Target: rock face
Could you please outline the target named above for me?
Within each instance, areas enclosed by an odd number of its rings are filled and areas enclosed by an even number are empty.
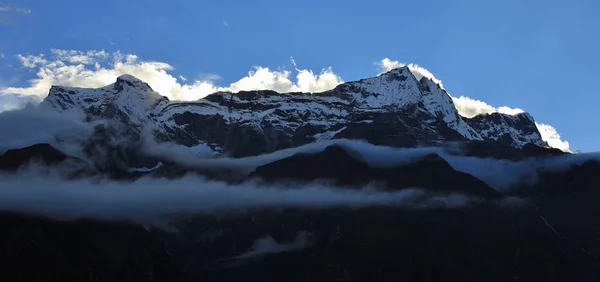
[[[242,91],[238,93],[218,92],[194,102],[171,101],[152,90],[149,85],[129,75],[120,76],[114,84],[94,89],[53,86],[41,105],[63,112],[83,112],[87,120],[109,119],[117,122],[125,134],[140,134],[145,126],[150,125],[157,129],[155,133],[159,139],[174,142],[190,147],[198,146],[208,148],[215,154],[225,154],[235,157],[251,156],[325,139],[343,138],[364,139],[373,144],[400,147],[423,145],[437,145],[449,141],[464,141],[468,140],[495,141],[519,148],[527,144],[546,146],[529,114],[510,115],[498,114],[479,116],[469,119],[459,115],[450,97],[445,90],[428,78],[417,80],[408,67],[402,67],[374,77],[341,84],[332,90],[321,93],[279,93],[272,91]]]
[[[0,233],[0,255],[6,262],[0,265],[3,281],[42,281],[50,276],[63,281],[349,281],[597,281],[598,261],[597,225],[592,224],[599,207],[591,199],[586,201],[586,219],[572,214],[567,218],[560,212],[564,210],[575,213],[573,206],[558,203],[543,205],[543,209],[500,209],[481,207],[469,209],[414,211],[390,208],[267,211],[246,213],[231,217],[200,216],[183,220],[177,233],[149,232],[135,224],[86,220],[61,222],[0,212],[0,219],[3,229]],[[313,238],[311,243],[296,251],[269,254],[242,259],[237,257],[251,249],[256,240],[268,234],[279,244],[291,242],[299,231],[309,232]]]
[[[28,147],[8,150],[2,155],[0,155],[0,170],[10,171],[14,171],[18,169],[22,166],[31,162],[39,162],[45,165],[52,165],[60,163],[66,160],[68,156],[50,145],[51,144],[36,144]]]
[[[514,115],[509,115],[497,113],[479,115],[467,120],[468,124],[479,132],[484,139],[489,140],[494,140],[510,146],[520,147],[524,144],[540,144],[535,141],[539,139],[540,134],[531,115],[527,113],[521,113]]]

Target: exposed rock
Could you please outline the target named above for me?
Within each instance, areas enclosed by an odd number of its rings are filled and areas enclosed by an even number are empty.
[[[4,154],[0,156],[0,170],[15,171],[24,165],[33,162],[38,162],[45,165],[52,165],[60,163],[66,160],[68,156],[47,143],[37,144],[28,147],[8,150]]]
[[[41,105],[63,112],[84,112],[87,121],[107,119],[120,124],[120,131],[133,135],[140,134],[144,126],[150,125],[159,129],[157,135],[161,141],[170,141],[190,147],[202,144],[209,146],[215,151],[238,157],[255,155],[321,140],[334,138],[367,139],[370,143],[399,147],[411,147],[419,145],[439,145],[449,141],[489,140],[520,148],[529,143],[544,146],[548,145],[542,140],[532,117],[525,113],[512,116],[503,114],[482,115],[469,119],[460,116],[447,92],[428,78],[417,79],[406,66],[388,72],[379,76],[341,84],[332,90],[321,93],[288,93],[282,94],[272,91],[242,91],[238,93],[218,92],[194,102],[171,101],[155,92],[145,83],[129,75],[119,77],[115,84],[96,89],[87,89],[53,86]]]

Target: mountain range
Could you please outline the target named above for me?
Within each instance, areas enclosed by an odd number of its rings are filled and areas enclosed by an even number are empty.
[[[89,130],[84,134],[53,136],[10,148],[0,155],[0,257],[0,279],[8,281],[112,281],[598,281],[600,265],[599,191],[600,155],[593,153],[573,154],[549,147],[541,136],[531,115],[493,113],[467,118],[460,115],[447,92],[433,80],[413,74],[409,67],[400,67],[374,77],[344,83],[323,93],[279,93],[272,91],[217,92],[195,102],[171,101],[132,75],[120,75],[113,84],[96,89],[54,86],[39,106],[31,105],[17,112],[26,115],[37,110],[75,120]]]
[[[518,148],[528,144],[547,147],[547,143],[543,141],[532,116],[527,113],[512,115],[498,113],[478,115],[472,118],[461,117],[447,92],[427,76],[418,80],[408,67],[401,67],[374,77],[341,84],[332,90],[320,93],[279,93],[272,91],[242,91],[237,93],[217,92],[195,102],[172,101],[156,92],[146,83],[130,75],[121,75],[113,85],[95,89],[53,86],[41,105],[58,111],[83,113],[86,121],[110,119],[118,122],[125,132],[140,134],[145,126],[152,126],[163,141],[174,142],[209,155],[226,155],[234,157],[252,156],[327,139],[362,139],[372,144],[397,147],[436,146],[451,141],[491,141]]]

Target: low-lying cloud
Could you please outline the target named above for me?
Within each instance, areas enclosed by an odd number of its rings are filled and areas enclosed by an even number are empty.
[[[92,125],[82,122],[83,118],[74,114],[59,114],[54,111],[46,110],[40,107],[31,107],[26,109],[6,111],[0,113],[0,147],[0,154],[9,149],[20,148],[40,143],[48,143],[56,145],[64,141],[82,140],[90,136],[92,132]]]
[[[326,140],[308,144],[293,148],[285,149],[262,155],[240,158],[199,158],[188,151],[183,147],[166,143],[157,144],[148,137],[142,149],[149,155],[172,161],[186,166],[204,169],[213,168],[230,169],[242,176],[247,175],[258,167],[293,155],[297,153],[315,153],[320,152],[330,145],[338,144],[356,153],[372,167],[391,167],[410,163],[430,154],[435,153],[445,159],[455,170],[470,174],[483,181],[498,191],[505,192],[520,184],[537,182],[538,170],[551,170],[560,171],[589,160],[600,160],[600,153],[587,153],[517,161],[495,159],[470,156],[462,156],[453,149],[437,147],[400,148],[373,145],[363,141],[343,139]]]
[[[3,175],[0,179],[0,210],[43,215],[59,219],[91,218],[111,220],[120,219],[143,221],[163,216],[176,215],[206,214],[223,211],[241,211],[260,208],[294,208],[315,209],[333,207],[358,208],[368,206],[387,206],[416,209],[429,208],[455,208],[463,206],[469,202],[467,196],[453,195],[447,197],[440,195],[432,197],[420,189],[406,189],[390,192],[367,187],[361,190],[341,189],[318,183],[286,187],[266,186],[253,182],[236,185],[231,185],[224,182],[209,181],[197,176],[188,176],[174,180],[150,178],[143,178],[133,182],[119,182],[103,179],[87,179],[67,181],[45,177],[31,177],[23,178],[18,175]]]
[[[42,100],[37,96],[25,95],[13,94],[7,94],[3,95],[0,95],[0,113],[7,111],[21,109],[25,107],[28,103],[37,104]]]
[[[118,182],[100,178],[64,181],[59,174],[49,175],[30,169],[17,174],[0,175],[0,210],[39,214],[59,218],[87,218],[139,220],[173,214],[186,214],[209,213],[227,210],[238,210],[285,207],[296,208],[353,207],[381,205],[415,209],[438,207],[455,208],[466,205],[473,200],[466,195],[430,195],[418,188],[395,191],[380,191],[370,187],[359,190],[340,189],[325,183],[301,184],[282,187],[267,186],[263,183],[249,181],[242,184],[233,185],[216,181],[209,181],[197,176],[187,176],[176,180],[145,178],[132,182]],[[157,144],[151,139],[145,141],[143,148],[146,153],[189,166],[208,168],[231,168],[243,174],[247,174],[259,166],[299,153],[316,153],[333,144],[339,144],[357,153],[371,166],[387,167],[411,162],[431,153],[439,154],[455,169],[475,176],[499,191],[506,191],[515,184],[528,179],[534,180],[538,169],[559,170],[593,159],[600,159],[599,154],[582,154],[517,162],[511,161],[458,156],[443,148],[430,147],[422,148],[394,148],[374,145],[356,140],[328,140],[257,156],[237,159],[225,158],[199,158],[177,146],[166,144]],[[29,108],[23,110],[0,113],[0,130],[4,133],[0,142],[6,148],[22,147],[43,142],[60,145],[61,141],[88,138],[93,125],[77,121],[81,119],[36,108]],[[73,151],[77,151],[77,144],[73,144]]]

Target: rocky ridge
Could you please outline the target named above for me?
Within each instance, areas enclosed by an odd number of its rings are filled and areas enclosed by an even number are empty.
[[[467,118],[460,116],[447,92],[432,80],[425,77],[418,80],[408,67],[402,67],[374,77],[341,84],[331,90],[320,93],[278,93],[270,90],[214,93],[200,100],[191,102],[172,101],[156,92],[147,84],[130,75],[121,75],[114,84],[94,89],[53,86],[41,105],[62,112],[83,112],[87,121],[106,119],[117,121],[128,133],[139,134],[145,126],[150,125],[157,129],[156,134],[161,140],[174,142],[209,155],[225,154],[235,157],[252,156],[322,140],[342,138],[365,140],[372,144],[399,147],[410,147],[428,145],[439,145],[449,141],[492,141],[518,148],[528,144],[546,146],[530,114],[525,113],[510,115],[498,113]]]

